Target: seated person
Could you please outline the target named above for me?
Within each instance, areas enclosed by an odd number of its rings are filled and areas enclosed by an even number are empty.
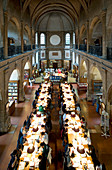
[[[42,112],[44,112],[44,109],[42,105],[39,106],[39,111]]]
[[[36,109],[37,99],[35,99],[34,101],[33,99],[32,105],[33,109]]]
[[[62,110],[65,114],[66,112],[66,105],[65,103],[62,107]]]

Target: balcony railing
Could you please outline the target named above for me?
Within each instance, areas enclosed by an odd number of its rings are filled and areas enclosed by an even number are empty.
[[[15,46],[15,54],[20,54],[21,52],[21,46]]]
[[[3,47],[0,47],[0,60],[4,59],[3,58]]]
[[[8,56],[12,56],[18,54],[22,53],[21,52],[21,46],[17,46],[11,45],[13,46],[9,46],[8,49]]]
[[[108,60],[112,60],[112,47],[107,47],[107,58]]]
[[[77,45],[76,43],[75,48],[78,49],[78,44]]]
[[[21,54],[22,53],[21,48],[21,46],[16,46],[12,45],[8,47],[8,56],[12,56],[17,54]],[[0,60],[4,60],[4,51],[3,53],[4,48],[2,46],[0,49]],[[31,45],[24,45],[24,52],[32,50],[31,49]],[[32,48],[35,49],[35,45],[32,45]]]
[[[30,51],[31,49],[31,45],[24,45],[24,49],[25,53],[26,51]]]
[[[33,44],[32,47],[32,49],[35,49],[35,44]]]
[[[85,44],[80,44],[79,46],[79,50],[83,51],[87,51],[87,45]]]
[[[102,56],[102,46],[89,46],[89,53],[99,56]]]

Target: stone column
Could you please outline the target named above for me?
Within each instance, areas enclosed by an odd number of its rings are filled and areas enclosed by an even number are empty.
[[[32,54],[31,56],[30,54],[29,60],[31,64],[30,71],[30,77],[32,77],[32,71],[33,67],[32,66],[32,59],[33,55],[34,55],[36,54]]]
[[[87,58],[86,62],[87,60],[87,81],[88,85],[87,90],[87,100],[90,101],[91,101],[92,97],[92,86],[91,81],[90,68],[90,62]]]
[[[31,45],[31,49],[33,49],[33,44],[32,41],[33,43],[32,38],[32,27],[30,27],[30,39]]]
[[[6,108],[7,105],[6,105],[8,101],[7,92],[8,88],[6,87],[8,87],[7,83],[8,83],[6,79],[7,75],[6,74],[8,73],[8,69],[4,70],[1,76],[3,77],[2,81],[3,79],[2,83],[1,88],[2,86],[1,92],[0,107],[0,132],[7,132],[9,129],[11,125],[11,123],[8,111],[8,107]]]
[[[76,64],[76,53],[74,53],[75,61]]]
[[[102,54],[104,59],[107,59],[107,54],[106,41],[106,10],[103,10],[101,15],[102,21],[102,45],[103,49],[102,50]]]
[[[79,83],[80,75],[80,55],[78,55],[78,81]]]
[[[78,48],[79,50],[80,42],[80,30],[78,25]]]
[[[4,37],[4,42],[3,40],[4,44],[4,57],[5,59],[8,58],[8,12],[6,11],[3,12],[4,20],[4,30],[3,31],[4,35],[3,39]]]
[[[65,54],[64,48],[62,51],[62,61],[61,59],[62,64],[62,68],[64,68],[64,64]]]
[[[88,19],[86,23],[87,27],[87,54],[89,51],[89,42],[90,44],[89,39],[89,21]]]
[[[107,70],[105,68],[104,72],[105,70],[105,75],[103,83],[104,82],[105,83],[103,87],[104,89],[103,90],[103,94],[105,106],[106,111],[107,109]]]
[[[47,64],[47,68],[49,68],[49,52],[46,48],[46,56]]]
[[[25,93],[23,88],[24,76],[24,59],[22,59],[21,62],[21,72],[20,76],[19,89],[19,101],[24,101],[25,99]]]
[[[36,65],[36,52],[32,53],[34,54],[35,62]]]
[[[24,43],[23,38],[24,30],[23,21],[21,19],[21,51],[23,54],[24,50]]]

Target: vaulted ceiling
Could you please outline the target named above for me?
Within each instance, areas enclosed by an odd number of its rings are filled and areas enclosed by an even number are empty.
[[[46,14],[50,12],[59,12],[63,13],[67,15],[72,19],[73,23],[74,23],[76,19],[78,21],[79,19],[81,10],[84,10],[86,15],[87,13],[88,7],[90,3],[90,0],[22,0],[23,15],[24,15],[27,8],[29,8],[30,12],[31,22],[35,24],[36,24],[40,17],[41,17]]]

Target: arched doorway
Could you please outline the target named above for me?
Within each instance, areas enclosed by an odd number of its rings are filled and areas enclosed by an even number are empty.
[[[103,85],[102,79],[99,69],[95,66],[93,66],[90,71],[90,75],[92,88],[92,93],[95,95],[101,95],[102,97]]]
[[[82,83],[87,83],[87,66],[85,61],[83,59],[81,62],[80,69],[80,73],[79,82]]]
[[[10,102],[14,100],[15,100],[16,103],[20,102],[19,101],[19,87],[20,73],[18,69],[14,69],[9,79],[8,86],[8,101]]]
[[[93,66],[90,71],[91,86],[92,101],[93,106],[96,102],[96,112],[101,114],[103,109],[104,108],[105,108],[103,101],[102,102],[103,96],[103,83],[101,74],[99,70],[96,66]]]
[[[23,82],[24,93],[26,91],[26,87],[29,85],[29,81],[31,73],[31,65],[29,61],[27,61],[24,67],[24,84]]]

